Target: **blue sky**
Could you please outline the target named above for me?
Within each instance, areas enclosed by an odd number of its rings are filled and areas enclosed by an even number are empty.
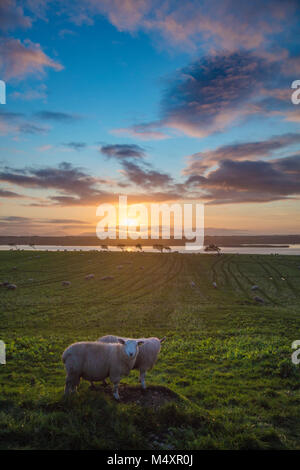
[[[191,1],[186,2],[146,0],[110,1],[103,0],[61,1],[2,0],[0,8],[0,79],[6,80],[8,104],[0,106],[0,234],[75,234],[94,231],[96,207],[102,202],[115,202],[118,194],[128,194],[133,202],[200,200],[206,202],[206,226],[218,233],[300,233],[299,205],[300,184],[299,145],[300,106],[291,104],[291,82],[300,78],[299,43],[297,33],[299,26],[299,7],[297,1],[234,1]]]

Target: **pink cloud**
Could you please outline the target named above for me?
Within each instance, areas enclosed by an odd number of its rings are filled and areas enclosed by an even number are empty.
[[[35,44],[29,40],[25,40],[23,44],[20,40],[12,38],[6,38],[0,42],[0,70],[2,71],[3,77],[7,80],[13,78],[21,79],[28,75],[37,74],[43,74],[46,67],[48,67],[58,71],[64,67],[50,58],[43,52],[39,44]]]

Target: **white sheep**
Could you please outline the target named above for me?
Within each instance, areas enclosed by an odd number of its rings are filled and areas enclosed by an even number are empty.
[[[94,279],[95,275],[94,277],[94,274],[89,274],[85,276],[85,279],[88,280]]]
[[[101,280],[103,281],[108,280],[112,280],[115,278],[112,276],[105,276],[100,279]]]
[[[139,349],[139,345],[143,344],[143,341],[127,340],[120,339],[116,344],[107,344],[100,342],[78,342],[71,345],[65,350],[62,356],[62,360],[65,366],[67,372],[65,389],[65,396],[76,390],[81,378],[91,382],[96,381],[101,381],[109,377],[113,385],[113,394],[116,400],[120,400],[118,388],[121,376],[128,375],[130,371],[134,366]]]
[[[146,372],[152,369],[157,360],[157,358],[161,348],[161,343],[165,341],[166,337],[164,337],[161,339],[154,337],[148,338],[130,339],[134,341],[142,342],[142,346],[139,348],[135,363],[133,368],[139,370],[140,374],[140,380],[142,388],[146,390],[145,376],[146,378]],[[130,340],[128,338],[111,335],[107,335],[102,337],[97,340],[98,342],[109,343],[116,343],[121,340],[126,341]]]
[[[214,281],[212,284],[214,288],[217,288],[217,283]]]

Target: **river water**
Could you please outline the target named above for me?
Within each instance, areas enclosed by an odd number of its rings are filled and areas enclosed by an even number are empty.
[[[300,243],[283,248],[279,246],[261,247],[254,246],[240,247],[220,247],[222,253],[256,254],[268,254],[291,255],[300,255]],[[27,245],[18,245],[17,250],[35,251],[95,251],[101,251],[100,246],[70,246],[42,245],[38,245],[34,248]],[[203,249],[190,251],[181,245],[182,246],[171,246],[172,252],[177,251],[181,253],[205,253]],[[13,250],[17,249],[7,245],[0,245],[0,251]],[[149,252],[158,252],[150,246],[144,246],[142,251]],[[109,251],[121,251],[115,246],[109,246]],[[128,247],[126,251],[136,251],[135,247]],[[211,252],[206,253],[210,254]]]

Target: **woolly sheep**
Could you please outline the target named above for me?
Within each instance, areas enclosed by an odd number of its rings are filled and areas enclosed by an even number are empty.
[[[94,274],[89,274],[85,276],[86,281],[87,280],[94,279],[95,275],[94,277]]]
[[[146,338],[131,339],[131,340],[139,342],[143,342],[142,346],[139,348],[135,363],[133,368],[139,370],[140,374],[140,380],[142,388],[146,390],[145,376],[146,378],[146,372],[152,369],[156,361],[161,348],[161,343],[165,341],[166,337],[164,337],[161,339],[154,337]],[[107,335],[102,337],[97,340],[98,342],[109,343],[116,343],[121,340],[126,341],[130,338],[121,337],[112,335]]]
[[[214,281],[212,284],[214,288],[217,288],[217,283]]]
[[[71,345],[63,352],[62,359],[67,373],[65,389],[65,396],[76,390],[81,378],[91,382],[104,380],[108,376],[113,384],[113,394],[116,400],[120,400],[118,388],[121,376],[128,375],[134,365],[140,345],[143,341],[127,340],[120,339],[116,344],[107,344],[100,342],[79,342]]]
[[[70,286],[71,286],[71,282],[69,281],[62,281],[62,286],[67,286],[65,287]]]
[[[257,296],[255,296],[254,299],[256,302],[263,304],[264,302],[264,301],[261,297]]]
[[[253,285],[251,288],[252,291],[257,290],[259,289],[258,285]]]

